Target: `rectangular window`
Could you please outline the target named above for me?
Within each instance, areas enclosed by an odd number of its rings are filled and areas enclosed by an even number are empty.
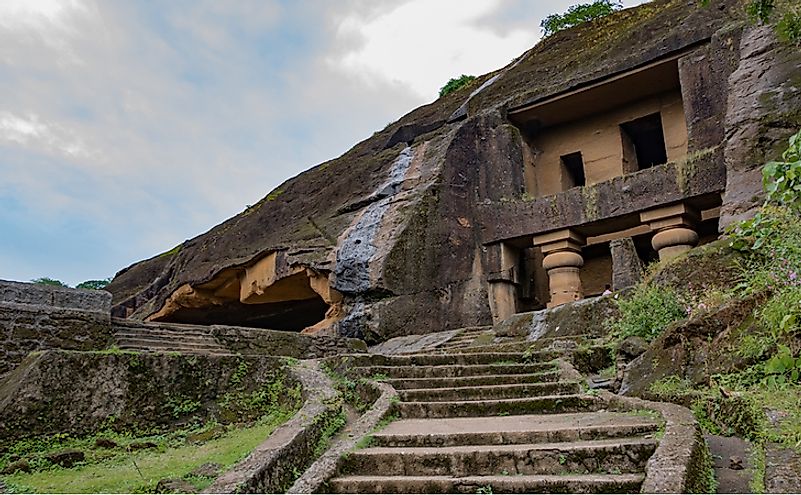
[[[620,125],[623,147],[624,172],[632,172],[667,163],[667,155],[660,113],[655,113]]]
[[[565,190],[579,186],[584,186],[586,183],[585,173],[583,159],[581,152],[575,152],[560,157],[562,165],[563,189]]]

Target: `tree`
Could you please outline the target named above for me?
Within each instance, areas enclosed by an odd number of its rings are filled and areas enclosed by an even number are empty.
[[[75,287],[79,289],[102,290],[111,282],[111,278],[101,280],[90,280],[80,283]]]
[[[617,0],[596,0],[590,3],[576,5],[572,6],[563,14],[553,14],[545,18],[540,25],[546,37],[562,30],[576,26],[586,22],[606,16],[615,12],[622,8],[622,4]]]
[[[473,82],[477,78],[474,76],[464,74],[457,78],[452,78],[440,89],[439,96],[441,97],[454,92],[463,87]]]
[[[47,277],[42,277],[35,279],[31,280],[31,282],[38,284],[54,286],[61,287],[68,287],[70,286],[58,280]]]

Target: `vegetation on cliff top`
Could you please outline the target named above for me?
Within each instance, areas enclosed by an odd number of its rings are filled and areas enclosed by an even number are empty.
[[[462,74],[459,78],[452,78],[440,89],[439,94],[440,97],[445,96],[454,92],[470,84],[477,79],[475,76]]]
[[[622,5],[619,1],[613,0],[596,0],[590,3],[573,5],[563,14],[554,14],[550,15],[543,20],[540,25],[546,37],[565,29],[571,28],[586,22],[609,15],[621,9]]]

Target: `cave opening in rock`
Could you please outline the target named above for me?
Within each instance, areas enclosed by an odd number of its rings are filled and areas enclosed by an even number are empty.
[[[147,320],[166,322],[205,325],[226,325],[314,333],[332,326],[342,315],[341,309],[342,295],[330,287],[327,273],[297,265],[288,264],[282,252],[274,252],[247,266],[234,267],[220,272],[210,280],[196,285],[186,284],[175,290],[158,311],[150,316]]]
[[[320,296],[305,300],[287,301],[259,304],[244,304],[238,301],[232,301],[220,306],[216,306],[201,308],[182,308],[166,316],[159,318],[158,321],[203,325],[227,325],[287,331],[301,331],[324,320],[329,307]]]

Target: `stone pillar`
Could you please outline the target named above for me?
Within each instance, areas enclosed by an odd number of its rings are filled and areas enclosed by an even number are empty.
[[[489,286],[488,294],[494,324],[509,318],[515,314],[517,309],[518,268],[519,251],[504,243],[499,243],[487,246],[487,257],[489,274],[487,278]]]
[[[699,237],[694,228],[700,220],[700,215],[698,211],[683,203],[659,208],[641,213],[641,221],[649,226],[655,233],[652,239],[652,246],[658,253],[661,261],[670,260],[688,251],[697,245]]]
[[[634,286],[641,281],[644,273],[643,264],[639,257],[634,242],[630,236],[610,241],[610,249],[612,260],[612,291],[619,291]]]
[[[585,264],[580,250],[585,241],[584,237],[569,229],[536,236],[533,244],[540,247],[544,256],[543,265],[549,277],[550,298],[548,308],[583,299],[583,291],[580,276],[580,268]]]

